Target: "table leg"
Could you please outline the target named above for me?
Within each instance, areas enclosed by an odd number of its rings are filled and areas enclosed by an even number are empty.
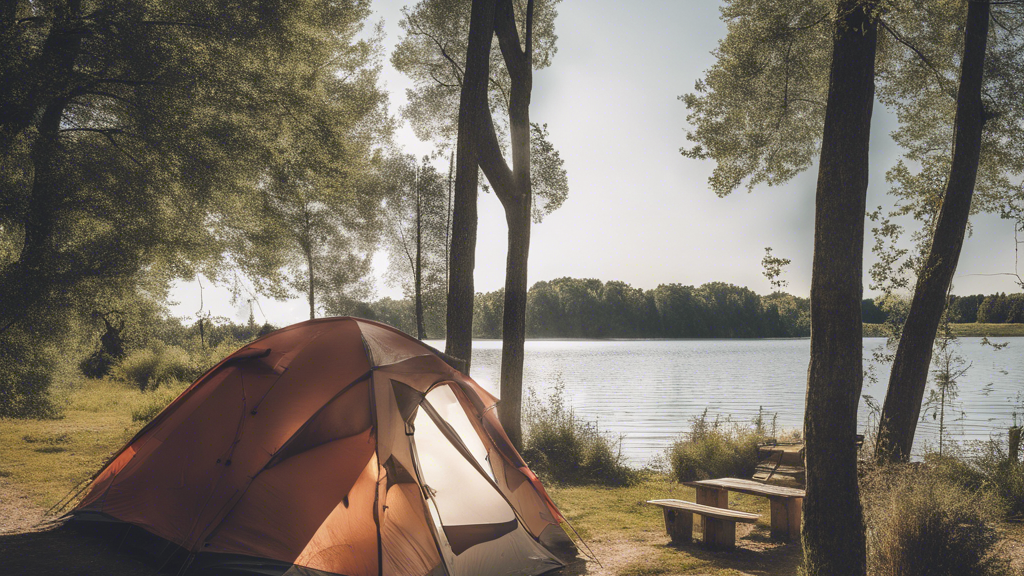
[[[736,523],[732,521],[708,517],[704,519],[704,544],[708,547],[713,549],[730,550],[735,548],[736,530]]]
[[[769,498],[771,515],[771,538],[786,541],[799,541],[802,515],[802,498]]]
[[[709,506],[728,509],[728,491],[724,489],[709,487],[698,486],[696,489],[696,503]],[[699,516],[697,520],[698,526],[702,528],[705,526],[705,521],[703,516]]]

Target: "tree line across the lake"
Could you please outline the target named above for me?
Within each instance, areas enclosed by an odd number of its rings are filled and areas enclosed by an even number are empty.
[[[763,338],[806,337],[810,335],[809,300],[779,291],[761,296],[748,288],[721,282],[713,282],[698,286],[663,284],[649,290],[633,287],[624,282],[564,277],[532,284],[527,297],[526,335],[530,338]],[[1024,294],[950,295],[947,309],[948,320],[953,323],[1024,323]],[[382,321],[412,333],[416,331],[414,300],[385,298],[349,308],[351,313]],[[501,338],[503,292],[499,290],[477,294],[474,304],[474,338]],[[890,297],[862,299],[862,321],[866,324],[884,324],[892,317],[901,317],[909,303],[904,298]],[[425,318],[426,338],[445,338],[444,302],[433,298],[427,300]]]

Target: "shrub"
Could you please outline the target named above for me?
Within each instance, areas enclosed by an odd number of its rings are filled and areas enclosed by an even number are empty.
[[[1024,464],[1010,462],[1006,443],[998,440],[991,440],[974,443],[969,454],[955,453],[951,456],[926,455],[925,460],[937,473],[947,480],[967,490],[976,491],[984,491],[997,500],[1004,516],[1019,518],[1024,515]]]
[[[868,552],[868,573],[874,576],[991,576],[1009,574],[1007,564],[996,552],[999,537],[990,523],[999,512],[987,492],[967,489],[949,480],[939,468],[912,464],[883,467],[866,475],[863,486]]]
[[[668,458],[673,474],[678,481],[687,481],[726,477],[750,478],[754,473],[758,460],[758,443],[766,438],[763,426],[757,426],[757,422],[763,422],[763,417],[759,414],[753,430],[717,420],[708,421],[706,409],[702,414],[692,420],[690,432],[682,439],[675,442],[668,450]]]
[[[39,339],[15,327],[10,329],[0,337],[0,417],[53,419],[63,417],[63,407],[53,393],[55,378],[60,368],[58,355],[48,346],[41,345]]]
[[[161,383],[174,380],[191,380],[196,371],[193,367],[192,359],[186,351],[176,346],[158,345],[152,348],[140,349],[132,352],[116,365],[112,372],[112,376],[116,379],[136,386],[143,391],[152,388],[158,387]]]
[[[625,464],[620,448],[621,444],[617,446],[597,429],[596,424],[576,418],[572,410],[565,407],[564,396],[564,385],[559,382],[546,402],[540,405],[531,390],[524,412],[524,445],[523,456],[533,470],[547,481],[570,485],[598,484],[610,486],[633,486],[640,481],[641,473]]]
[[[173,380],[164,382],[157,388],[144,393],[134,404],[131,411],[133,421],[147,423],[157,415],[187,387],[187,382]]]

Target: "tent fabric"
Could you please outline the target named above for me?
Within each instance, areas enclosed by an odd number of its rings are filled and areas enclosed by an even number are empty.
[[[71,516],[77,521],[103,520],[135,526],[189,554],[189,566],[230,574],[377,576],[439,576],[536,575],[563,566],[547,546],[565,539],[559,523],[565,520],[501,429],[494,408],[497,400],[470,378],[449,367],[431,348],[394,328],[372,321],[348,317],[311,320],[276,331],[235,352],[198,379],[134,437],[99,471]]]

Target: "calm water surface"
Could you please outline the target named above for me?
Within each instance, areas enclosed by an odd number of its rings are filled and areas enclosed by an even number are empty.
[[[632,464],[641,465],[660,454],[689,427],[690,420],[707,409],[709,416],[730,416],[735,421],[750,423],[761,407],[769,417],[777,413],[780,429],[801,429],[809,356],[809,339],[731,340],[531,340],[526,343],[524,386],[535,390],[543,400],[559,381],[564,385],[567,402],[580,417],[597,421],[602,430],[615,435],[624,434],[623,451]],[[960,338],[960,353],[972,366],[959,381],[959,399],[951,417],[947,407],[947,420],[958,418],[950,425],[954,440],[983,440],[996,433],[1003,437],[1013,421],[1013,414],[1024,415],[1024,337],[998,339],[1010,345],[999,352],[981,344],[981,338]],[[473,377],[497,395],[501,349],[499,340],[474,341]],[[938,425],[929,416],[918,428],[914,451],[920,452],[927,444],[937,445]],[[884,399],[889,366],[873,366],[879,382],[865,382],[863,393],[880,401]],[[884,345],[884,338],[864,338],[865,365],[869,365],[872,350]],[[862,432],[870,413],[862,399],[859,413]],[[443,342],[430,342],[443,349]]]

